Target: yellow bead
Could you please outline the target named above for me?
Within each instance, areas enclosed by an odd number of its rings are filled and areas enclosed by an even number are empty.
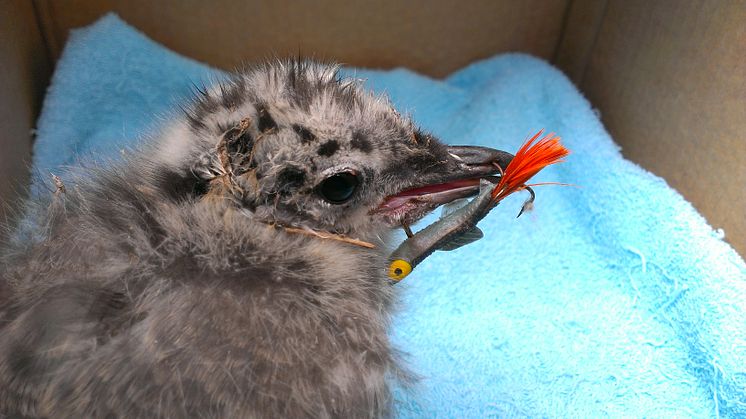
[[[397,259],[390,264],[388,274],[390,278],[396,281],[399,281],[406,277],[412,270],[411,264],[405,260]]]

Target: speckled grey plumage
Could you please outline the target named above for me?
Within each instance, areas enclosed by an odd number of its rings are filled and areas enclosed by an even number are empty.
[[[69,175],[65,188],[28,206],[39,217],[40,239],[16,242],[4,252],[0,297],[0,416],[54,417],[381,417],[392,413],[391,380],[408,380],[386,335],[396,298],[384,274],[392,221],[370,214],[384,197],[456,168],[444,145],[420,131],[383,98],[364,91],[357,81],[338,78],[335,67],[302,61],[277,61],[244,70],[214,89],[197,92],[195,99],[140,150],[129,153],[122,162],[81,169]],[[336,206],[319,197],[317,186],[326,176],[341,171],[354,171],[362,181],[352,200]],[[376,250],[289,232],[277,225],[342,234],[376,244]]]

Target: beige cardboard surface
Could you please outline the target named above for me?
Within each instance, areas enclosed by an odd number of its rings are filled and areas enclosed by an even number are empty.
[[[45,31],[55,54],[59,54],[69,29],[91,23],[103,13],[112,10],[159,42],[185,55],[225,68],[233,68],[243,61],[261,59],[275,53],[281,55],[314,54],[320,58],[331,59],[353,65],[380,68],[403,66],[438,77],[443,76],[475,60],[506,51],[524,51],[548,59],[552,58],[559,36],[568,0],[534,0],[408,1],[386,0],[381,1],[339,0],[302,1],[284,0],[227,0],[215,1],[193,0],[36,0],[44,21]]]
[[[0,218],[5,220],[7,207],[17,202],[18,192],[23,190],[28,180],[28,165],[30,161],[31,139],[31,131],[41,103],[50,72],[47,52],[38,29],[31,2],[24,0],[3,0],[0,10],[0,88],[0,145]]]
[[[746,0],[682,1],[609,0],[581,87],[593,104],[601,110],[603,122],[622,147],[624,155],[664,178],[694,204],[714,228],[725,228],[726,238],[742,255],[746,255]]]

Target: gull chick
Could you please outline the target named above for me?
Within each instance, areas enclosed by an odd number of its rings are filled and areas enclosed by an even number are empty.
[[[71,171],[55,181],[56,191],[27,205],[37,227],[32,235],[7,244],[0,267],[0,417],[384,417],[394,414],[390,384],[408,377],[387,335],[396,293],[386,274],[393,229],[413,223],[439,205],[477,194],[475,183],[462,181],[496,174],[511,160],[508,153],[481,147],[449,147],[417,128],[410,119],[399,114],[385,98],[366,91],[358,80],[340,77],[335,66],[300,60],[277,60],[238,72],[211,89],[196,89],[195,96],[151,139],[116,162]]]

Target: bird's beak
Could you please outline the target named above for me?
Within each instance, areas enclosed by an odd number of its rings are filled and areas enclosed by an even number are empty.
[[[479,192],[480,179],[489,176],[499,176],[505,169],[514,156],[507,152],[486,147],[472,146],[447,146],[448,160],[441,165],[435,165],[425,173],[420,173],[420,178],[409,188],[387,197],[374,212],[383,215],[391,225],[410,224],[423,216],[428,212],[441,205],[458,199],[470,197],[475,195]]]
[[[490,175],[503,172],[514,156],[507,152],[486,147],[474,146],[449,146],[447,149],[450,156],[457,161],[460,168],[461,174],[469,177],[483,175]]]

